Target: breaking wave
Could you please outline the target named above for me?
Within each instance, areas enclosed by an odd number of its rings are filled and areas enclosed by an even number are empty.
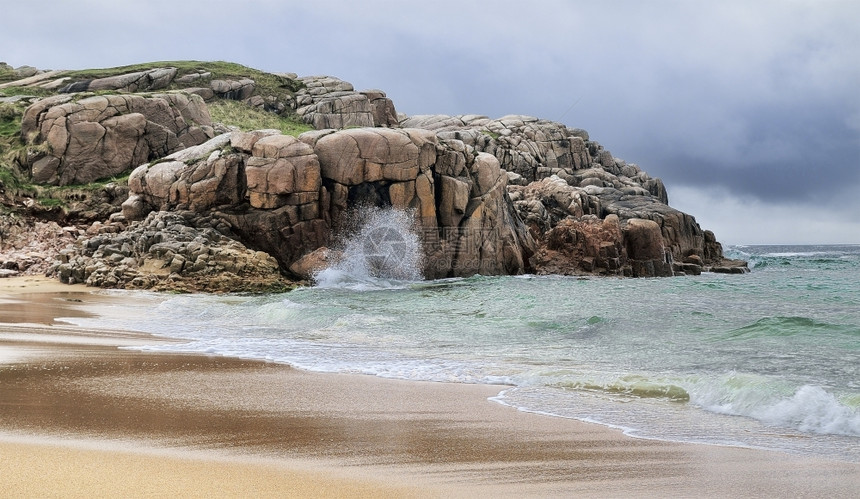
[[[729,375],[718,383],[703,384],[690,390],[691,402],[711,412],[728,415],[750,417],[767,425],[790,428],[808,433],[854,436],[860,436],[860,413],[857,406],[848,400],[843,400],[819,386],[805,384],[786,394],[786,387],[777,386],[757,377],[737,375]]]

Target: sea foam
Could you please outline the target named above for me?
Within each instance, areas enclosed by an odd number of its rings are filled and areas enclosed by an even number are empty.
[[[860,414],[857,410],[842,403],[837,397],[820,386],[804,385],[796,389],[792,395],[783,395],[787,388],[778,383],[769,382],[759,377],[732,375],[717,382],[703,382],[690,389],[691,402],[711,412],[728,415],[750,417],[767,425],[791,428],[802,432],[824,434],[852,436],[860,436]]]
[[[860,413],[853,409],[844,405],[832,394],[817,386],[805,385],[798,389],[791,398],[781,400],[771,405],[755,409],[751,412],[751,416],[768,424],[795,428],[801,431],[814,433],[853,436],[860,436]]]

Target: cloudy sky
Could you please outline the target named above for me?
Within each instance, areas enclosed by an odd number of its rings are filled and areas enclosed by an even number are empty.
[[[726,244],[787,243],[860,243],[860,28],[860,0],[744,0],[534,1],[511,0],[469,1],[328,0],[324,1],[246,0],[238,3],[207,0],[121,2],[114,0],[42,0],[37,4],[5,1],[0,38],[0,60],[15,66],[30,65],[45,69],[78,69],[177,59],[226,60],[268,71],[334,75],[353,83],[357,89],[384,89],[400,111],[409,114],[528,114],[585,129],[615,155],[665,180],[671,205],[689,213]]]

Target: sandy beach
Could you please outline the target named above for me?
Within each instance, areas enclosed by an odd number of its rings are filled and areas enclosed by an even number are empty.
[[[80,305],[111,301],[114,307],[129,297],[103,294],[81,286],[67,286],[42,278],[0,279],[0,489],[6,497],[176,496],[259,497],[790,497],[853,497],[860,488],[860,465],[751,449],[674,443],[630,438],[616,430],[577,421],[520,412],[488,400],[505,387],[400,381],[364,376],[309,373],[283,365],[202,355],[160,354],[118,348],[156,341],[139,333],[80,330],[55,319],[85,313]]]

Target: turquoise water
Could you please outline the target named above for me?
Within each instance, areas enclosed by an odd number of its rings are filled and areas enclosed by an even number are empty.
[[[340,269],[327,275],[323,285],[270,296],[165,295],[136,293],[139,305],[131,309],[99,309],[99,319],[68,319],[82,325],[131,329],[187,339],[187,343],[150,346],[146,349],[202,352],[282,362],[313,371],[359,373],[401,379],[500,384],[496,401],[525,410],[596,422],[625,429],[628,434],[644,438],[761,447],[860,463],[860,246],[751,246],[728,248],[729,256],[750,260],[750,275],[707,274],[674,278],[638,279],[551,277],[484,277],[412,282],[378,279]]]

